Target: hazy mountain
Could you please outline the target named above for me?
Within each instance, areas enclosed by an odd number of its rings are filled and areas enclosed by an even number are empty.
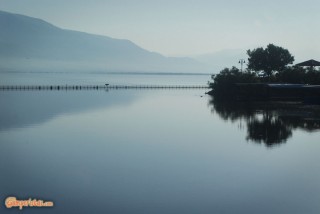
[[[231,67],[234,66],[240,68],[242,67],[239,63],[239,59],[244,59],[246,63],[244,65],[243,63],[243,68],[246,68],[247,59],[248,57],[245,49],[230,49],[228,50],[224,50],[213,53],[206,54],[195,56],[193,58],[202,63],[204,63],[208,65],[212,68],[213,72],[213,73],[217,73],[221,70],[227,67]]]
[[[209,67],[202,64],[191,58],[165,57],[157,53],[148,51],[141,48],[128,40],[123,40],[80,32],[69,30],[64,30],[42,20],[26,16],[0,11],[0,69],[4,70],[35,71],[33,70],[50,71],[81,70],[92,71],[130,71],[153,72],[210,72]]]

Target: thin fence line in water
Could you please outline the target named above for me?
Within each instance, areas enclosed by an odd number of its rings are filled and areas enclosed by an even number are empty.
[[[9,91],[34,90],[91,90],[112,89],[207,89],[210,87],[203,85],[4,85],[0,86],[0,91]]]

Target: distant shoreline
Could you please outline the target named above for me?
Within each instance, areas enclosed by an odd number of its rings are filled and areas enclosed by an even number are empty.
[[[118,71],[120,72],[114,71],[104,71],[106,72],[100,71],[91,71],[93,72],[87,71],[0,71],[0,73],[35,73],[44,74],[48,73],[53,74],[51,73],[64,74],[102,74],[108,75],[106,74],[119,75],[186,75],[184,76],[193,75],[213,75],[210,73],[190,73],[170,72],[142,72]]]

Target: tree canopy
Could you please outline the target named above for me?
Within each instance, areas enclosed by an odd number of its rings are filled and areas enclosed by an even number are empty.
[[[263,71],[269,76],[271,76],[274,71],[280,71],[284,69],[288,64],[292,64],[294,60],[294,58],[288,50],[278,46],[272,45],[274,44],[269,44],[265,49],[261,47],[253,50],[248,50],[247,53],[249,57],[248,60],[248,69],[256,71]]]

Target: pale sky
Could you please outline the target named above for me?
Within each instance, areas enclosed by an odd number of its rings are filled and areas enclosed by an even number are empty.
[[[262,1],[254,0],[136,0],[0,0],[0,10],[22,14],[42,19],[62,28],[109,36],[115,38],[127,39],[148,50],[157,52],[167,56],[183,56],[210,53],[226,49],[241,49],[245,50],[273,43],[288,49],[296,58],[303,59],[313,58],[320,60],[320,0],[268,0]]]

